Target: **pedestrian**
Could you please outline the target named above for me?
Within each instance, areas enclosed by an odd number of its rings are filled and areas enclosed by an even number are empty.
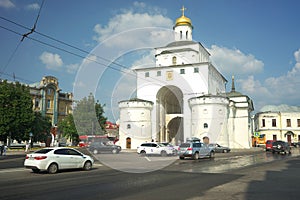
[[[29,149],[29,142],[26,142],[25,149],[26,154],[27,153]]]
[[[0,156],[4,155],[3,154],[4,148],[4,144],[1,144],[0,147]]]
[[[6,155],[7,147],[6,145],[3,145],[3,155],[5,156]]]

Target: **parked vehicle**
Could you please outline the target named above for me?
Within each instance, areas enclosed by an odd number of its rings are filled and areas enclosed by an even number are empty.
[[[110,153],[117,154],[121,151],[121,147],[120,146],[108,143],[100,142],[94,142],[89,145],[89,149],[92,153],[96,154],[101,153]]]
[[[220,145],[216,143],[212,143],[208,145],[215,153],[228,153],[232,150],[228,147],[225,147]]]
[[[286,153],[291,154],[291,150],[290,146],[287,142],[281,141],[275,141],[274,143],[273,141],[272,152],[273,153],[277,152],[278,154],[281,153],[288,154]]]
[[[32,169],[33,172],[37,172],[45,170],[52,174],[58,172],[58,170],[66,169],[81,168],[85,170],[91,170],[94,161],[91,157],[80,152],[75,149],[71,148],[61,147],[50,147],[48,148],[44,148],[33,153],[27,154],[24,163],[25,168]]]
[[[178,151],[178,147],[180,146],[175,146],[167,142],[164,142],[160,143],[170,148],[171,149],[172,149],[174,155],[177,155]]]
[[[276,140],[267,140],[266,143],[265,150],[267,151],[271,151],[273,146],[273,142]]]
[[[163,156],[172,155],[174,154],[174,149],[172,146],[171,148],[161,143],[154,142],[150,142],[148,143],[144,143],[137,147],[137,153],[143,155],[143,156],[148,155],[159,155]]]
[[[178,153],[180,159],[185,159],[183,158],[188,157],[192,158],[196,160],[200,158],[207,157],[208,157],[212,158],[214,155],[214,150],[210,148],[209,147],[209,146],[201,142],[197,142],[189,142],[183,143],[179,146]]]

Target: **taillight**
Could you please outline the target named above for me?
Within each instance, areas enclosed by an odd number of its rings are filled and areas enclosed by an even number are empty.
[[[186,149],[189,151],[193,149],[190,147]]]
[[[28,159],[29,157],[30,156],[26,155],[25,159]]]
[[[33,158],[36,160],[42,160],[47,158],[47,156],[37,156]]]
[[[180,150],[180,147],[178,147],[178,150]]]

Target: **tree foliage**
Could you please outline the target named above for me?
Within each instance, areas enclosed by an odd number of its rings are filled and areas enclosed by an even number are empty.
[[[34,113],[32,109],[32,100],[28,86],[23,85],[18,82],[14,83],[9,83],[6,81],[1,81],[0,84],[0,131],[1,139],[4,140],[9,136],[13,139],[20,141],[24,139],[29,133],[34,120]]]
[[[45,142],[47,138],[47,135],[51,134],[49,132],[51,128],[51,122],[50,118],[46,116],[41,116],[43,115],[39,112],[35,112],[35,116],[31,131],[33,134],[33,141],[36,142],[40,141],[41,142]]]
[[[68,116],[61,121],[59,122],[58,127],[60,131],[61,136],[72,141],[72,143],[77,143],[79,141],[79,137],[74,121],[73,115],[71,114],[68,115]]]
[[[79,135],[84,135],[97,134],[101,135],[105,134],[105,123],[107,119],[104,115],[104,106],[106,105],[101,105],[97,100],[96,104],[95,99],[92,93],[90,93],[90,95],[77,102],[76,106],[73,113],[74,117],[74,121]]]

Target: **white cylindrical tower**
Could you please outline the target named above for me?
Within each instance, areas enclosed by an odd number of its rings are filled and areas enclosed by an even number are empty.
[[[227,127],[228,111],[229,100],[227,97],[210,95],[206,95],[189,99],[189,103],[191,110],[191,122],[192,120],[191,127],[191,133],[192,137],[197,137],[201,139],[206,136],[209,137],[210,143],[219,143],[220,145],[229,146],[229,139]]]
[[[135,149],[142,143],[148,141],[149,143],[152,139],[151,118],[151,111],[153,107],[153,102],[139,99],[133,99],[119,102],[120,116],[119,139],[118,144],[124,149]]]

